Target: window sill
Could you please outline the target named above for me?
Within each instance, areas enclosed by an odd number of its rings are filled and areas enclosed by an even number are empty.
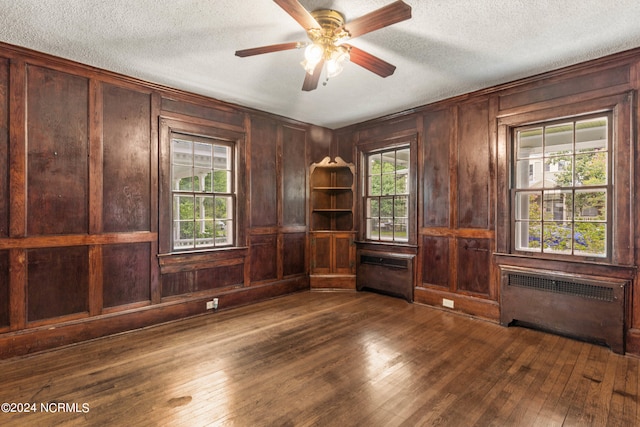
[[[538,268],[546,270],[551,270],[578,273],[588,270],[590,274],[599,275],[605,277],[618,277],[626,279],[633,279],[636,273],[637,267],[632,265],[625,265],[615,264],[605,260],[594,261],[582,259],[573,259],[527,255],[522,254],[504,253],[495,252],[493,255],[498,265]]]

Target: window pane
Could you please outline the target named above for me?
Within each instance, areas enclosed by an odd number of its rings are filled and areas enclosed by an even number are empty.
[[[572,156],[556,156],[545,159],[544,170],[544,188],[565,187],[573,186],[573,179]]]
[[[545,127],[545,139],[544,143],[545,149],[545,156],[564,154],[569,154],[573,152],[573,123],[566,123]]]
[[[369,177],[369,195],[372,196],[380,196],[381,194],[381,176],[379,175],[374,175]]]
[[[607,243],[606,239],[607,233],[607,225],[603,223],[575,222],[575,232],[574,236],[575,242],[575,252],[577,255],[605,257]]]
[[[576,164],[575,181],[575,186],[603,185],[607,185],[607,152],[602,151],[586,154],[576,155],[575,160]]]
[[[195,219],[213,219],[213,207],[214,201],[213,196],[196,196],[195,215]]]
[[[516,221],[515,225],[516,243],[516,249],[519,250],[541,252],[541,233],[542,227],[540,222]]]
[[[368,172],[370,176],[379,175],[381,174],[382,170],[382,164],[381,155],[379,154],[371,154],[373,155],[369,155],[369,167]]]
[[[214,145],[214,154],[213,167],[217,169],[232,170],[232,164],[231,147],[227,146],[218,145]]]
[[[376,197],[376,199],[367,199],[367,212],[366,216],[370,218],[371,217],[379,217],[380,213],[379,205],[379,201]]]
[[[195,142],[193,148],[194,146],[194,166],[198,168],[202,168],[209,169],[213,168],[213,147],[211,144],[199,143]]]
[[[389,218],[393,216],[393,207],[394,209],[393,202],[394,198],[392,197],[383,197],[381,198],[380,199],[380,217],[387,217]]]
[[[572,250],[571,228],[572,229],[571,223],[563,222],[545,222],[543,233],[544,237],[544,251],[547,252],[570,254]]]
[[[366,220],[366,234],[367,238],[372,239],[378,240],[380,239],[380,235],[379,220],[376,218],[371,218]]]
[[[409,156],[410,152],[408,148],[406,149],[401,149],[396,151],[396,171],[402,172],[404,171],[408,171],[409,167]]]
[[[215,196],[215,218],[222,220],[233,219],[233,198],[229,197]]]
[[[517,148],[517,159],[542,158],[542,153],[543,142],[542,133],[542,127],[529,129],[516,132]]]
[[[541,157],[536,159],[517,160],[516,169],[516,188],[520,189],[535,188],[543,188],[543,161]]]
[[[394,217],[397,218],[407,218],[408,214],[407,206],[408,202],[408,197],[404,196],[400,196],[395,198],[394,205]]]
[[[206,189],[211,186],[211,169],[194,168],[193,175],[193,191],[201,191],[199,192],[210,191]]]
[[[193,166],[193,144],[191,141],[187,141],[178,139],[172,139],[172,164],[176,165],[180,165]]]
[[[194,220],[194,200],[193,196],[186,196],[174,195],[174,205],[173,214],[174,220]]]
[[[232,185],[231,172],[224,170],[216,170],[213,175],[213,191],[220,193],[232,193]]]
[[[395,174],[383,174],[382,177],[382,195],[391,195],[396,194],[395,185]]]
[[[408,180],[408,173],[398,173],[395,178],[396,182],[395,185],[396,189],[395,194],[408,194],[409,189]]]
[[[542,211],[542,199],[541,192],[521,192],[516,194],[516,199],[515,210],[516,220],[530,220],[539,221],[542,217],[541,213]]]
[[[549,190],[544,192],[543,203],[543,219],[546,221],[571,221],[573,218],[573,198],[571,190]]]
[[[408,241],[408,233],[407,218],[395,218],[394,229],[394,240],[399,241]]]
[[[607,194],[606,190],[591,191],[587,190],[576,190],[575,195],[575,219],[582,221],[607,221],[606,206]]]
[[[607,150],[608,130],[607,117],[600,117],[602,118],[597,118],[576,122],[576,152],[579,153],[592,151]]]
[[[214,227],[213,220],[199,220],[195,222],[196,228],[196,232],[195,247],[205,247],[214,245]]]

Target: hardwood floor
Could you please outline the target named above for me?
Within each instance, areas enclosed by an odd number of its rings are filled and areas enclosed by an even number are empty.
[[[35,413],[0,413],[0,425],[198,426],[210,425],[261,426],[413,426],[424,425],[459,426],[639,426],[639,360],[615,354],[607,348],[518,327],[505,328],[498,325],[372,293],[304,292],[244,307],[136,331],[26,357],[0,361],[0,402],[15,402],[14,409],[25,403],[35,403]]]

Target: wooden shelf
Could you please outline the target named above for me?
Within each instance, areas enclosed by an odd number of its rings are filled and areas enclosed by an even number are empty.
[[[329,157],[325,157],[321,162],[312,164],[310,168],[310,182],[311,198],[310,202],[311,278],[311,286],[320,288],[336,286],[335,277],[340,277],[340,287],[355,289],[355,256],[354,205],[355,183],[355,166],[337,157],[332,162]]]

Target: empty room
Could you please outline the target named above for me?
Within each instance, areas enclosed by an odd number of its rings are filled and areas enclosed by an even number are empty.
[[[307,0],[14,0],[0,3],[0,425],[7,426],[635,426],[640,425],[640,281],[640,234],[639,175],[640,5],[637,1]]]

